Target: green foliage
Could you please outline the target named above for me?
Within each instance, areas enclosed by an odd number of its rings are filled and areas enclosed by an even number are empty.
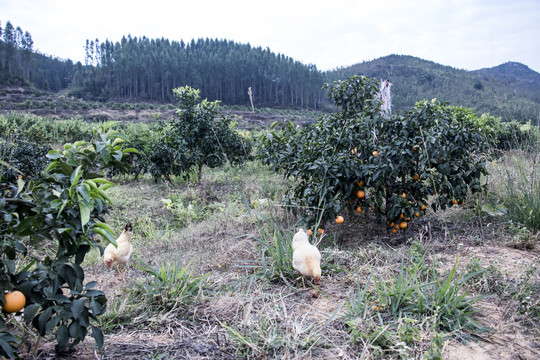
[[[98,346],[103,346],[103,335],[98,326],[98,316],[104,313],[106,308],[106,299],[103,292],[95,289],[96,282],[84,283],[84,273],[81,264],[92,247],[101,248],[95,235],[99,234],[108,241],[114,242],[114,232],[103,222],[110,200],[104,191],[114,184],[102,177],[109,167],[124,169],[123,159],[131,150],[121,150],[119,144],[124,141],[124,136],[111,130],[112,124],[104,124],[103,129],[96,131],[97,142],[90,144],[79,142],[65,145],[63,149],[50,151],[47,156],[50,162],[38,179],[25,182],[20,178],[7,189],[2,189],[0,203],[0,301],[4,302],[4,292],[18,289],[25,295],[24,321],[31,324],[40,335],[55,333],[58,344],[61,348],[75,345],[85,338],[90,328]],[[3,312],[0,316],[2,323],[12,320]]]
[[[536,233],[540,230],[540,175],[538,162],[540,157],[536,151],[531,153],[520,153],[525,156],[519,156],[518,153],[507,156],[497,167],[492,170],[493,178],[497,182],[495,186],[500,199],[505,206],[504,213],[508,219],[512,220],[515,224],[521,224],[527,227],[531,232]]]
[[[443,277],[439,275],[435,265],[427,266],[423,256],[414,258],[411,264],[407,266],[403,263],[394,273],[390,273],[387,278],[376,278],[373,269],[362,289],[358,279],[356,289],[349,296],[345,320],[353,343],[366,343],[376,353],[382,354],[390,350],[404,356],[409,349],[402,345],[411,346],[419,337],[417,323],[430,323],[434,330],[460,337],[465,337],[490,330],[475,320],[478,310],[475,305],[482,297],[470,297],[463,284],[473,275],[457,276],[457,260],[450,272]],[[440,335],[436,335],[432,348],[426,355],[436,359],[442,347]],[[375,278],[375,292],[370,292],[370,282]]]
[[[327,72],[325,81],[329,82],[349,77],[355,75],[362,75],[379,79],[389,79],[393,85],[392,90],[392,108],[396,111],[405,111],[415,104],[419,99],[437,99],[455,106],[473,107],[478,115],[485,113],[502,118],[504,122],[516,121],[522,123],[529,121],[538,126],[540,119],[540,106],[538,101],[540,97],[539,74],[523,65],[515,63],[508,63],[492,68],[473,71],[468,71],[454,68],[411,56],[403,55],[390,55],[384,57]]]
[[[275,123],[269,132],[261,136],[258,156],[262,162],[284,172],[285,177],[294,179],[294,186],[287,191],[285,202],[296,213],[300,212],[308,228],[315,224],[322,214],[322,224],[333,218],[347,207],[367,209],[371,208],[379,215],[394,223],[423,214],[422,206],[430,200],[433,210],[442,209],[463,201],[469,191],[476,192],[481,190],[480,178],[485,172],[486,153],[489,143],[470,110],[452,107],[435,101],[418,102],[408,113],[387,118],[381,114],[379,101],[375,100],[379,85],[376,80],[363,77],[353,77],[347,80],[330,85],[330,95],[340,110],[334,114],[322,117],[316,124],[297,129],[289,122],[279,132]],[[361,199],[355,196],[360,189],[367,195]]]
[[[18,176],[20,175],[27,180],[30,178],[38,178],[48,162],[46,156],[50,149],[48,146],[41,146],[35,143],[23,141],[18,141],[5,144],[6,145],[0,145],[0,158],[11,165],[11,167],[4,166],[0,166],[0,174],[3,181],[7,183],[16,183]]]
[[[169,198],[165,199],[161,199],[167,209],[171,211],[174,216],[180,227],[184,227],[188,225],[193,222],[202,220],[206,217],[207,213],[207,209],[203,206],[199,206],[196,201],[189,202],[185,203],[185,201],[178,196],[173,195],[169,195]]]
[[[152,167],[151,172],[154,177],[164,177],[168,178],[172,175],[181,176],[185,178],[189,177],[192,171],[196,171],[198,182],[200,179],[203,165],[213,168],[221,166],[227,161],[233,164],[240,164],[249,159],[252,145],[237,133],[230,118],[225,117],[217,121],[214,119],[218,116],[219,102],[210,102],[206,99],[199,101],[200,91],[187,86],[173,90],[179,101],[178,119],[165,123],[160,123],[158,128],[159,136],[153,145],[153,152],[151,156]]]
[[[148,265],[139,268],[152,276],[149,279],[135,282],[135,288],[132,296],[136,299],[141,299],[145,304],[158,308],[155,310],[170,310],[179,306],[185,306],[200,300],[202,297],[208,282],[208,275],[198,277],[192,275],[188,265],[182,267],[180,255],[174,263],[164,263],[152,270]]]
[[[42,145],[62,144],[73,141],[73,139],[78,140],[90,141],[93,136],[93,130],[91,125],[80,119],[59,120],[50,118],[43,118],[27,114],[23,115],[16,113],[8,113],[0,116],[0,133],[4,134],[2,139],[7,140],[13,138],[20,140],[24,140]]]
[[[293,254],[292,245],[292,238],[295,232],[284,229],[275,222],[267,218],[259,212],[249,209],[250,213],[256,217],[260,233],[256,236],[249,236],[261,246],[261,252],[260,259],[252,262],[248,267],[254,268],[257,276],[276,282],[282,281],[292,288],[291,283],[298,277],[298,273],[292,267],[292,258]]]
[[[194,39],[188,43],[143,37],[139,38],[128,36],[114,43],[108,40],[101,43],[97,40],[91,40],[86,42],[87,60],[92,66],[75,66],[74,80],[69,93],[77,98],[95,99],[105,101],[111,98],[138,99],[156,101],[174,101],[172,84],[187,84],[201,90],[202,97],[216,100],[220,100],[227,104],[250,105],[248,87],[252,86],[254,106],[280,106],[310,108],[320,108],[320,89],[323,83],[323,74],[313,65],[306,65],[292,59],[259,47],[252,47],[248,44],[239,44],[232,41],[213,39]],[[160,69],[159,73],[149,73],[150,69]]]

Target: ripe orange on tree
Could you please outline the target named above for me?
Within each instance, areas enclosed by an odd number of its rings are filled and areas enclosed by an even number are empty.
[[[419,180],[420,176],[419,174],[414,174],[412,178],[415,182],[416,181]]]
[[[356,209],[356,212],[359,213],[363,213],[363,211],[361,207],[359,205]]]
[[[310,237],[313,233],[314,232],[310,229],[309,230],[308,228],[307,233]]]
[[[365,197],[365,192],[361,190],[358,190],[356,194],[357,198],[361,198],[360,199]]]
[[[325,231],[321,228],[318,229],[319,235],[322,235],[324,232]]]
[[[17,290],[16,291],[10,292],[6,294],[5,295],[5,304],[2,308],[5,312],[10,313],[12,313],[20,311],[26,304],[26,298],[23,293]]]
[[[337,216],[337,218],[335,220],[336,223],[339,224],[340,224],[344,222],[344,220],[343,216]]]
[[[458,204],[458,200],[455,199],[453,200],[452,201],[453,204]]]
[[[357,185],[361,187],[363,187],[365,184],[364,180],[359,180],[361,181],[357,182]]]
[[[377,157],[379,155],[379,151],[375,151],[377,150],[373,151],[372,155],[375,157]]]
[[[402,230],[403,229],[407,228],[407,223],[408,222],[404,221],[400,223],[399,226]]]
[[[403,193],[401,197],[404,199],[406,198],[406,193]]]

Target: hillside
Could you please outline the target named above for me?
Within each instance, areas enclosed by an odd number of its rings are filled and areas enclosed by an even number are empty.
[[[514,63],[507,63],[493,68],[474,71],[462,70],[414,57],[401,55],[391,55],[370,61],[356,64],[349,67],[338,69],[327,73],[328,80],[332,81],[355,75],[363,75],[383,79],[388,79],[393,83],[392,92],[392,102],[395,111],[406,110],[418,100],[436,98],[442,101],[447,101],[453,105],[471,107],[476,109],[478,113],[488,113],[501,117],[506,120],[531,121],[537,125],[540,118],[540,75],[522,64]]]
[[[474,71],[474,73],[481,75],[494,77],[504,82],[513,87],[517,94],[531,99],[536,102],[540,102],[540,74],[532,70],[527,66],[523,64],[515,62],[509,62],[490,68],[486,68]]]
[[[0,111],[23,109],[40,114],[54,109],[54,114],[58,116],[58,104],[72,116],[76,116],[78,110],[84,118],[104,118],[110,115],[76,108],[85,104],[66,104],[62,97],[53,100],[49,98],[61,95],[83,101],[105,104],[112,102],[123,103],[119,110],[143,103],[169,107],[176,103],[173,88],[188,85],[200,90],[202,98],[222,101],[223,105],[248,107],[252,104],[257,109],[270,108],[284,110],[292,109],[331,111],[333,107],[322,88],[325,82],[340,80],[353,75],[363,75],[380,79],[389,79],[392,83],[393,107],[395,111],[407,110],[419,100],[436,98],[454,105],[475,108],[478,113],[489,113],[507,120],[530,121],[535,125],[540,123],[540,75],[523,64],[510,62],[495,67],[471,71],[461,70],[411,56],[392,55],[323,73],[313,64],[306,65],[283,54],[273,52],[268,48],[257,47],[228,40],[208,39],[194,39],[188,43],[142,37],[124,37],[119,41],[87,41],[85,65],[44,55],[33,50],[33,42],[29,33],[16,30],[9,21],[3,30],[4,36],[0,38],[0,97],[8,93],[10,88],[23,88],[31,93],[37,90],[47,94],[47,102],[39,98],[15,99],[16,105],[11,104],[13,99],[0,99]],[[128,115],[143,121],[140,113]],[[115,121],[120,115],[110,114]]]

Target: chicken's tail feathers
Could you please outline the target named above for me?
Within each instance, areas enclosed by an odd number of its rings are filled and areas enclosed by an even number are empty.
[[[124,228],[124,231],[129,232],[133,231],[132,230],[132,226],[131,222],[127,222],[127,223]]]
[[[306,259],[306,264],[307,270],[309,275],[316,279],[321,277],[321,270],[319,262],[314,258],[310,257]]]

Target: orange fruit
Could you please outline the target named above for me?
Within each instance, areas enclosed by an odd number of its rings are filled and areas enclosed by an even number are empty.
[[[364,180],[360,180],[361,181],[357,182],[357,185],[361,187],[365,185],[365,184]]]
[[[401,219],[404,219],[405,217],[403,213],[401,213],[400,216]]]
[[[12,313],[20,311],[26,304],[26,299],[23,293],[19,291],[15,290],[17,291],[10,292],[6,294],[5,295],[5,299],[6,303],[5,304],[2,308],[5,312],[10,313]]]
[[[313,233],[314,232],[310,229],[309,230],[308,228],[307,233],[310,237]]]
[[[414,174],[412,178],[414,181],[420,180],[418,179],[420,178],[419,174]]]
[[[324,231],[322,228],[319,228],[318,231],[320,235],[322,235]]]
[[[453,204],[458,204],[458,200],[455,199],[453,200],[452,201]]]
[[[379,155],[379,151],[373,151],[372,155],[375,157],[377,157]]]
[[[426,206],[424,203],[421,207],[421,210],[425,211],[427,207]]]
[[[416,212],[413,214],[417,217],[419,217],[420,216],[418,212]]]
[[[406,194],[404,192],[401,197],[404,199],[406,198]]]
[[[398,229],[397,231],[397,228],[395,228],[390,232],[394,234],[397,233]]]
[[[357,198],[364,198],[365,196],[365,192],[361,190],[358,190],[356,194]]]
[[[390,228],[394,227],[395,223],[393,222],[392,221],[389,225]]]
[[[404,221],[400,223],[399,226],[402,230],[403,229],[407,228],[407,223],[408,222]]]
[[[339,224],[340,224],[344,222],[344,220],[343,216],[337,216],[337,218],[335,220],[336,223]]]
[[[359,205],[356,209],[357,214],[358,213],[362,213],[363,211],[361,207]]]

